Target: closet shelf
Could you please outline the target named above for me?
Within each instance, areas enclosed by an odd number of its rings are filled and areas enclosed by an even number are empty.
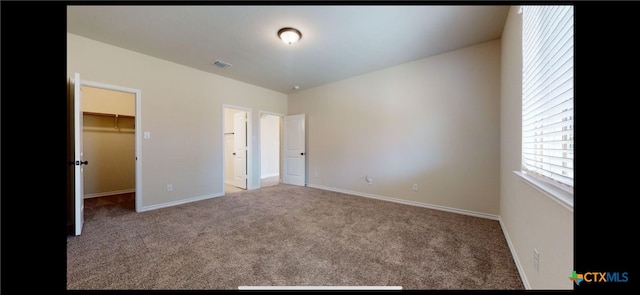
[[[109,117],[113,117],[114,119],[114,128],[116,129],[120,129],[118,122],[119,118],[135,118],[135,116],[126,115],[114,114],[107,113],[89,112],[83,112],[84,115],[92,115]]]
[[[135,118],[135,116],[128,115],[114,114],[108,113],[90,112],[86,112],[86,111],[82,113],[85,115],[92,115],[99,116],[114,117],[131,118]]]
[[[127,128],[117,128],[97,127],[93,127],[83,126],[83,131],[96,131],[107,132],[126,133],[135,133],[135,129]]]

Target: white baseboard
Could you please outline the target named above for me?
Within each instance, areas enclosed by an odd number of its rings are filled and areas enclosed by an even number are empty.
[[[274,177],[278,177],[281,175],[277,173],[276,174],[272,174],[266,175],[261,176],[261,179],[264,179]]]
[[[142,207],[140,211],[138,212],[142,212],[154,210],[178,205],[204,200],[217,197],[224,196],[224,193],[220,192],[215,194],[200,196],[187,199],[163,203],[154,205],[146,206]]]
[[[503,223],[502,219],[500,217],[499,222],[501,227],[509,248],[519,273],[521,279],[526,290],[531,290],[531,287],[527,279],[523,268],[522,265],[519,260],[512,242],[510,238],[507,230]]]
[[[443,211],[477,217],[494,220],[499,220],[499,216],[491,214],[484,213],[461,209],[425,203],[413,201],[406,200],[395,198],[372,194],[352,191],[319,185],[313,184],[307,184],[308,187],[316,188],[331,191],[343,193],[358,196],[376,199],[409,205],[421,207]]]
[[[84,195],[84,199],[99,197],[114,195],[120,194],[131,193],[135,193],[135,189],[124,189],[126,190],[122,190],[103,192],[98,193],[86,194]]]

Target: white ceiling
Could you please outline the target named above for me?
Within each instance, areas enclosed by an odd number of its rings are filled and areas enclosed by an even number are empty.
[[[201,70],[288,94],[365,73],[416,60],[441,53],[496,39],[501,37],[509,6],[335,6],[98,6],[67,6],[67,31],[71,33]],[[286,45],[275,35],[281,27],[295,27],[304,35],[298,44]],[[217,59],[233,65],[224,69],[211,64]],[[299,85],[300,90],[293,90],[294,85]]]

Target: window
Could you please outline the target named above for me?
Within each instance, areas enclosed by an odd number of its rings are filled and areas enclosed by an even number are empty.
[[[570,194],[572,199],[574,180],[574,104],[573,58],[574,54],[573,23],[573,6],[522,6],[523,22],[522,39],[523,61],[522,84],[522,171],[539,181],[543,181]]]

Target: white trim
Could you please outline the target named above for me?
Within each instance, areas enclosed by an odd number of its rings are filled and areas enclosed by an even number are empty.
[[[280,113],[271,112],[262,110],[259,110],[259,114],[261,115],[263,114],[275,116],[279,117],[283,117],[287,115],[285,115]]]
[[[573,195],[551,184],[534,177],[523,171],[513,171],[523,182],[527,184],[541,192],[546,196],[558,203],[571,212],[573,212],[574,202]]]
[[[120,194],[131,193],[135,193],[135,188],[133,189],[129,189],[113,191],[104,192],[88,194],[84,194],[84,199],[99,197],[114,195]]]
[[[353,191],[319,185],[313,184],[307,184],[308,187],[337,192],[352,195],[370,198],[387,201],[403,204],[443,211],[465,215],[477,217],[494,220],[499,220],[499,216],[491,214],[484,213],[461,209],[425,203],[413,201],[406,200],[395,198],[372,194]]]
[[[142,207],[140,212],[142,212],[160,209],[184,204],[203,200],[224,196],[224,193],[215,193],[217,194],[213,194],[196,197],[180,200],[169,202],[154,205],[146,206]]]
[[[143,126],[142,121],[141,93],[141,90],[135,90],[136,98],[135,131],[135,142],[136,170],[135,181],[136,185],[135,200],[135,204],[136,212],[140,212],[142,208],[143,201],[142,168],[142,140],[143,136],[142,127]]]
[[[92,87],[118,91],[123,92],[131,93],[135,93],[139,91],[140,90],[136,89],[125,87],[107,84],[99,82],[89,81],[85,80],[81,80],[81,85],[84,85]]]
[[[520,277],[526,290],[531,290],[531,287],[527,279],[526,274],[521,263],[520,262],[517,255],[515,254],[517,253],[508,233],[508,232],[503,222],[501,216],[498,221],[501,227],[509,248],[517,268]]]
[[[136,156],[135,165],[135,208],[136,212],[141,212],[142,208],[143,191],[142,188],[142,127],[141,96],[141,90],[137,89],[113,85],[97,82],[84,80],[80,80],[80,85],[84,85],[92,87],[130,93],[134,94],[135,98],[135,158]]]
[[[277,174],[273,174],[265,175],[261,176],[261,179],[264,179],[273,177],[277,177],[281,174],[275,173]]]

